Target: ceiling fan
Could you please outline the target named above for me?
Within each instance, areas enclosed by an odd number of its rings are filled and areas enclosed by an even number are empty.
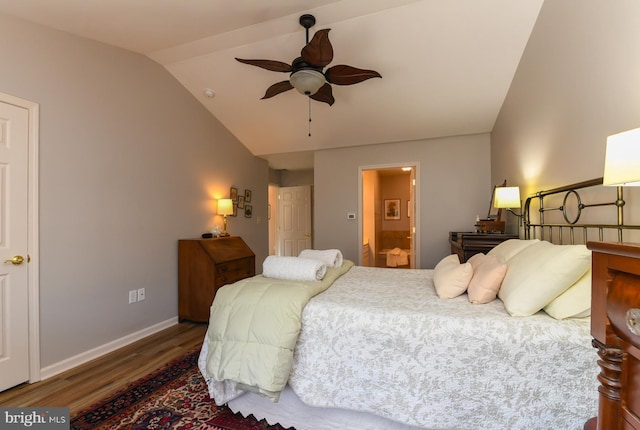
[[[330,29],[323,29],[316,32],[311,41],[309,41],[309,28],[316,24],[315,16],[308,14],[304,14],[299,19],[300,25],[306,29],[306,44],[301,52],[301,56],[293,60],[291,65],[283,62],[274,60],[246,59],[236,58],[237,61],[272,71],[290,73],[289,79],[274,84],[268,88],[262,99],[266,99],[294,88],[311,99],[332,105],[335,100],[333,96],[331,84],[340,85],[352,85],[375,77],[382,78],[378,72],[371,70],[365,70],[346,65],[335,65],[323,72],[323,68],[333,60],[333,48],[328,36]]]

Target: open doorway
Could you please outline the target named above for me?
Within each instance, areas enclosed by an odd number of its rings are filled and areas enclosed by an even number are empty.
[[[418,166],[415,162],[401,165],[369,166],[360,168],[360,214],[359,237],[362,248],[360,264],[364,266],[375,267],[419,268],[419,246],[416,241],[418,221],[416,198],[419,194],[416,189]]]

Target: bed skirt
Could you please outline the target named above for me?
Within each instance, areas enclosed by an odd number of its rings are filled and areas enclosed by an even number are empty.
[[[244,416],[252,415],[259,420],[264,419],[271,425],[278,423],[285,428],[293,427],[297,430],[333,430],[337,429],[346,430],[420,430],[421,428],[407,425],[368,413],[335,408],[312,407],[305,404],[298,398],[291,388],[287,385],[281,395],[278,403],[273,403],[268,399],[252,393],[246,393],[227,403],[234,413],[239,412]]]

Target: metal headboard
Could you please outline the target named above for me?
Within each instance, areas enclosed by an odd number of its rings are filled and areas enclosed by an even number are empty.
[[[611,187],[611,191],[618,193],[614,201],[604,203],[584,204],[578,191],[591,187],[602,185],[603,177],[598,178],[545,191],[539,191],[525,201],[523,213],[524,219],[524,233],[525,239],[539,239],[557,243],[565,243],[572,244],[576,243],[576,235],[580,236],[578,243],[584,243],[588,240],[604,241],[607,232],[614,232],[618,242],[623,242],[623,232],[633,230],[640,230],[640,225],[624,225],[624,208],[623,187]],[[583,210],[590,208],[604,206],[614,206],[615,213],[606,219],[617,218],[616,222],[607,224],[593,223],[579,223]],[[563,222],[555,222],[559,217],[555,215],[555,221],[545,222],[545,214],[552,211],[560,211]],[[545,207],[545,199],[552,200],[551,196],[555,196],[555,204],[563,194],[562,205],[551,207]],[[569,207],[568,200],[575,200],[575,207]],[[532,211],[537,212],[537,221],[532,218]]]

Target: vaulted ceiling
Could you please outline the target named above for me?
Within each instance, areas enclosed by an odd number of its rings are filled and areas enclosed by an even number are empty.
[[[274,169],[311,168],[313,150],[488,132],[492,129],[542,5],[543,0],[166,0],[0,0],[0,12],[146,55],[163,66],[178,80],[255,155],[266,158]],[[299,25],[299,16],[305,13],[314,14],[317,24],[310,29],[310,37],[319,29],[331,28],[329,35],[335,55],[329,66],[344,64],[378,71],[382,77],[347,86],[333,86],[334,106],[314,101],[294,90],[260,100],[270,85],[288,78],[287,74],[269,71],[237,62],[234,57],[277,60],[290,64],[305,44],[305,30]]]

